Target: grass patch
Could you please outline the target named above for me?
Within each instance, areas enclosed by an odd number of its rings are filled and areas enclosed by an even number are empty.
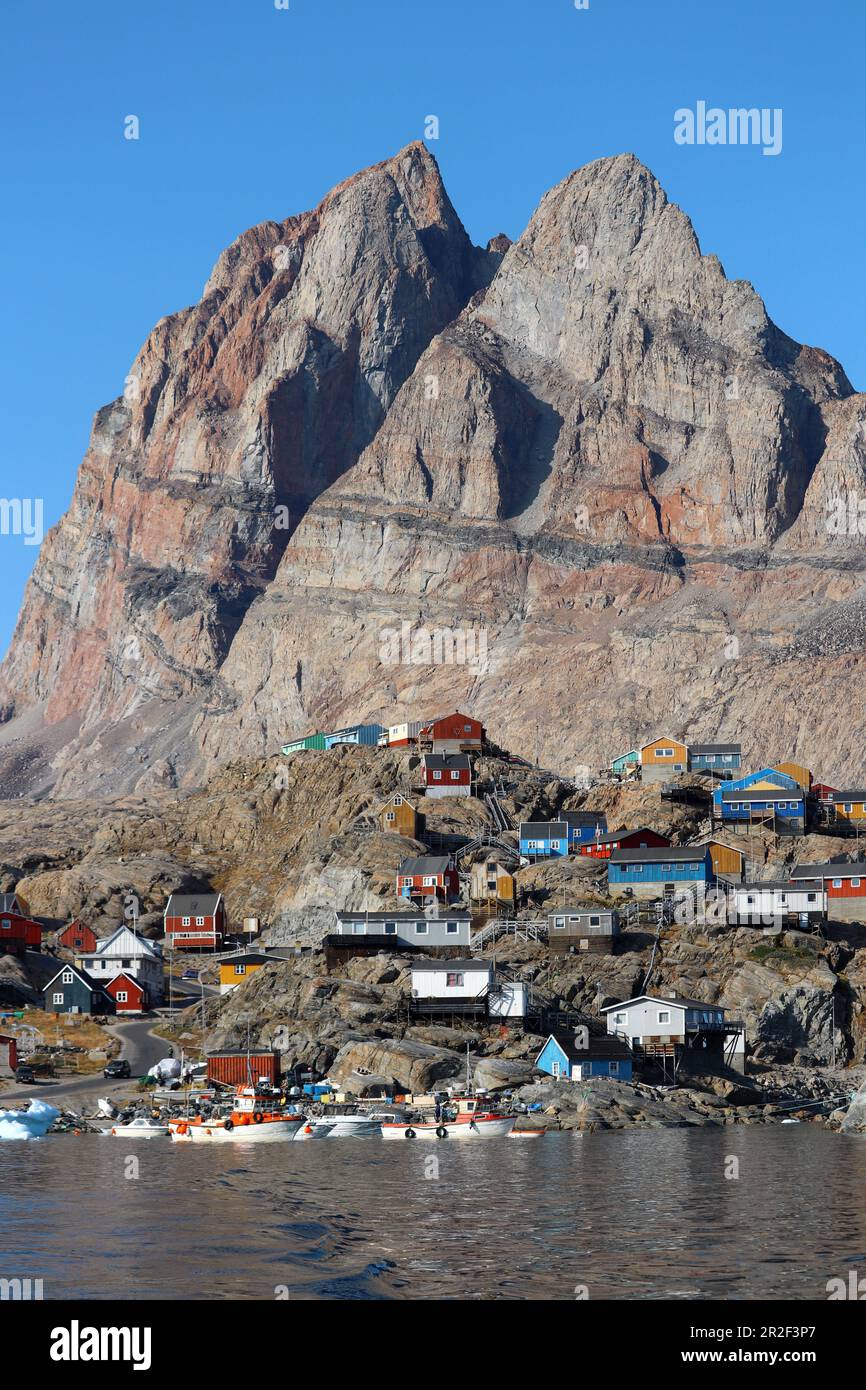
[[[762,964],[789,964],[793,965],[808,962],[813,963],[816,958],[815,953],[801,948],[784,948],[767,945],[761,945],[753,949],[749,954],[750,958]]]

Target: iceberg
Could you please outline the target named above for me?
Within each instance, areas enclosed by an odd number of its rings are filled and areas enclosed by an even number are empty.
[[[0,1140],[25,1140],[43,1137],[60,1113],[56,1108],[40,1100],[31,1100],[27,1111],[13,1110],[0,1110]]]

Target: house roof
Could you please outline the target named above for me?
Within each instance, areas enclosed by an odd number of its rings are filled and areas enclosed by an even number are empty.
[[[838,802],[861,802],[866,801],[866,789],[862,788],[854,788],[856,789],[838,790],[831,791],[828,795],[827,800],[833,803]]]
[[[122,934],[126,933],[134,937],[137,954],[148,956],[158,960],[160,956],[153,944],[147,938],[133,932],[129,925],[125,924],[115,929],[107,938],[97,940],[95,954],[103,956],[114,954],[111,948],[113,944]],[[122,951],[117,954],[127,954]]]
[[[164,916],[202,915],[206,916],[214,914],[222,898],[222,894],[216,892],[189,895],[181,894],[171,894],[166,905]]]
[[[422,912],[398,910],[390,912],[386,911],[347,911],[339,910],[334,914],[339,922],[355,922],[359,921],[372,922],[424,922],[467,921],[471,920],[471,914],[466,910],[458,910],[435,915],[428,915]]]
[[[792,879],[798,880],[813,878],[835,878],[866,877],[866,861],[831,861],[823,863],[805,863],[794,866],[791,872]]]
[[[618,1002],[601,1008],[600,1012],[605,1013],[615,1010],[626,1009],[643,1002],[652,1002],[684,1009],[692,1008],[707,1009],[714,1009],[724,1013],[722,1006],[691,998],[676,996],[672,997],[644,995]]]
[[[145,986],[130,973],[123,971],[117,974],[103,986],[103,990],[109,991],[119,980],[124,980],[144,995],[145,991]]]
[[[519,826],[519,836],[525,839],[525,832],[529,834],[536,834],[543,831],[552,830],[556,831],[557,837],[567,835],[567,823],[563,820],[557,820],[555,821],[545,821],[521,822]]]
[[[471,771],[471,764],[468,753],[436,754],[424,754],[423,760],[425,767],[433,771],[439,770],[456,771]]]
[[[397,871],[399,876],[438,875],[448,870],[452,863],[450,856],[422,856],[408,857],[402,860]]]
[[[275,957],[264,951],[243,951],[219,957],[218,962],[219,965],[238,963],[258,963],[263,964],[274,959],[284,959],[280,957]]]
[[[23,903],[23,901],[16,892],[0,894],[0,912],[7,913],[18,914]]]
[[[661,735],[640,746],[638,751],[642,753],[644,749],[649,748],[659,743],[666,743],[675,744],[684,747],[688,746],[684,739],[674,738],[668,735]]]
[[[55,974],[41,989],[43,994],[53,985],[60,975],[70,971],[92,992],[97,992],[101,991],[102,986],[90,976],[88,972],[70,963],[65,963]]]
[[[618,842],[627,836],[633,836],[647,833],[660,834],[660,832],[655,831],[651,828],[646,826],[633,829],[629,829],[623,826],[616,831],[607,833],[594,838],[594,840],[585,842],[587,845],[591,844],[602,845],[610,843]]]
[[[709,755],[718,755],[741,754],[741,746],[739,743],[725,744],[718,744],[709,743],[705,744],[693,744],[689,745],[690,753],[704,756]]]
[[[617,914],[617,908],[602,907],[595,904],[584,904],[576,906],[563,907],[548,910],[548,917],[556,917],[574,915],[605,915],[612,916]]]
[[[491,973],[493,969],[492,961],[471,958],[459,959],[419,959],[412,960],[410,968],[413,973],[417,971],[430,972],[434,971],[481,970]]]
[[[576,825],[597,824],[607,820],[606,813],[602,811],[571,810],[560,812],[560,819],[572,825]]]
[[[561,1049],[568,1061],[578,1063],[582,1061],[626,1059],[631,1056],[630,1048],[624,1040],[613,1035],[605,1034],[590,1034],[587,1048],[576,1048],[574,1035],[558,1034],[550,1034],[536,1058],[536,1064],[551,1040]]]
[[[626,862],[657,863],[697,862],[706,859],[707,845],[688,846],[644,847],[619,849],[612,851],[611,862],[616,863]]]

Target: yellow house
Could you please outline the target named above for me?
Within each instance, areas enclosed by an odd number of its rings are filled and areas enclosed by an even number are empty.
[[[667,781],[673,776],[686,772],[688,767],[688,747],[681,741],[665,736],[656,739],[640,748],[641,778],[646,782]]]
[[[470,898],[476,902],[498,902],[508,906],[513,905],[515,896],[514,879],[511,873],[494,855],[483,861],[474,863],[471,867]]]
[[[807,792],[811,789],[813,777],[811,772],[808,768],[793,762],[784,762],[773,766],[773,770],[784,774],[792,778]]]
[[[420,818],[413,805],[401,794],[395,793],[383,806],[379,813],[379,822],[381,829],[403,835],[415,839],[420,828]]]
[[[831,821],[840,822],[853,830],[866,828],[866,788],[835,791],[828,794],[827,801]]]
[[[720,840],[711,839],[706,842],[709,849],[714,875],[739,880],[743,878],[745,866],[745,854],[740,850],[732,847]]]
[[[273,955],[255,951],[246,951],[222,958],[219,962],[220,994],[226,994],[239,986],[245,979],[254,974],[270,961],[274,959]]]

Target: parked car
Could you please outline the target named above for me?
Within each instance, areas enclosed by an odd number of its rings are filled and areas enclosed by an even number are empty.
[[[33,1068],[27,1064],[22,1064],[17,1067],[15,1074],[15,1081],[19,1083],[29,1084],[35,1082],[35,1074]]]
[[[104,1077],[109,1078],[130,1078],[131,1072],[129,1061],[124,1059],[115,1059],[107,1063],[103,1072]]]

